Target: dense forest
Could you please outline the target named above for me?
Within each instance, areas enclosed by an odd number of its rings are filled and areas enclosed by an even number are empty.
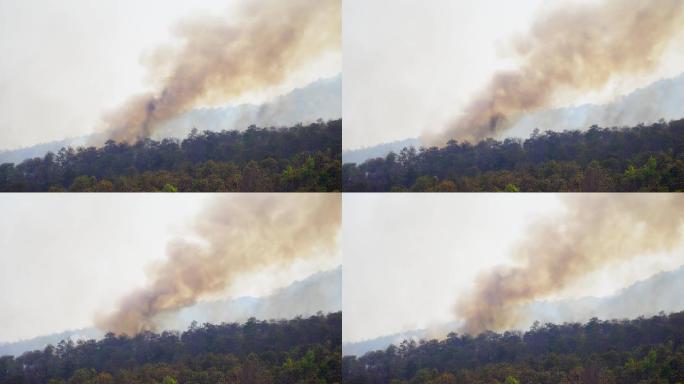
[[[18,357],[6,356],[0,357],[0,384],[46,384],[133,384],[137,383],[154,384],[199,384],[238,383],[242,384],[301,383],[341,383],[341,312],[331,314],[277,321],[259,321],[252,319],[241,325],[233,323],[193,325],[185,332],[141,333],[134,337],[119,336],[109,333],[100,341],[62,341],[56,346],[48,346],[44,349],[25,353]]]
[[[63,148],[56,154],[49,152],[42,158],[27,159],[19,164],[7,163],[0,165],[0,191],[94,191],[98,192],[127,191],[339,191],[341,187],[341,156],[342,124],[340,120],[283,128],[258,128],[253,126],[244,131],[198,132],[194,130],[184,139],[142,140],[133,145],[109,141],[102,147]]]
[[[663,314],[650,318],[603,321],[592,319],[587,324],[571,323],[560,325],[536,323],[528,332],[483,333],[477,336],[450,334],[443,340],[405,341],[398,346],[391,346],[383,351],[370,352],[360,357],[344,356],[342,366],[343,381],[352,384],[368,383],[419,384],[468,384],[483,383],[525,384],[529,383],[546,384],[572,383],[589,384],[684,383],[684,312],[667,315]]]
[[[601,128],[594,126],[585,131],[543,132],[536,131],[527,140],[511,139],[500,141],[489,139],[475,143],[450,141],[444,148],[405,148],[399,153],[390,153],[386,157],[367,160],[361,164],[348,163],[343,165],[342,174],[343,191],[405,191],[428,192],[471,191],[587,191],[684,191],[684,119],[667,123],[662,121],[653,125],[628,128]]]

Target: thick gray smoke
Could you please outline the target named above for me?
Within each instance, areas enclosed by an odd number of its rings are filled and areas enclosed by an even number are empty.
[[[158,91],[132,98],[117,111],[106,117],[106,136],[112,140],[132,142],[148,137],[163,123],[189,110],[199,102],[213,101],[226,102],[246,93],[281,84],[289,75],[326,52],[339,51],[341,30],[340,0],[249,0],[231,19],[220,17],[204,17],[185,20],[175,30],[181,43],[177,49],[166,48],[158,50],[149,64],[150,73],[156,77],[159,84]]]
[[[682,31],[684,23],[684,3],[680,0],[605,0],[598,3],[584,3],[559,9],[538,19],[531,28],[529,34],[515,44],[515,51],[522,61],[518,69],[496,73],[485,88],[465,109],[463,115],[454,121],[445,131],[435,135],[425,135],[423,142],[433,145],[444,145],[449,139],[474,141],[490,137],[495,137],[513,125],[523,114],[530,113],[552,106],[553,98],[560,92],[580,93],[602,89],[611,79],[621,76],[640,74],[656,67],[673,37]]]
[[[681,243],[684,218],[684,196],[676,194],[586,194],[566,196],[564,200],[566,210],[563,214],[540,220],[526,230],[528,234],[513,251],[515,266],[501,266],[479,276],[476,280],[474,290],[456,304],[456,316],[465,320],[464,332],[475,334],[487,330],[502,330],[516,325],[521,317],[519,310],[534,300],[545,298],[566,288],[579,278],[610,264],[669,250]]]
[[[198,299],[209,295],[221,293],[232,286],[236,278],[255,273],[266,267],[286,267],[297,261],[334,254],[337,248],[337,238],[341,217],[341,199],[339,194],[250,194],[218,196],[195,220],[193,233],[200,241],[195,243],[180,239],[168,245],[168,259],[149,273],[147,286],[131,293],[123,299],[114,314],[97,318],[96,325],[103,330],[133,335],[145,330],[154,330],[156,326],[155,316],[168,314],[196,303]]]

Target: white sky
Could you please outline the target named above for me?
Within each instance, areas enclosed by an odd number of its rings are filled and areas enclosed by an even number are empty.
[[[0,341],[10,341],[55,332],[89,326],[94,311],[113,304],[114,298],[123,296],[131,287],[142,285],[145,280],[144,269],[151,261],[163,258],[167,241],[184,230],[181,224],[191,219],[207,196],[198,195],[134,194],[101,195],[97,194],[9,194],[0,198],[0,209],[3,213],[0,223],[0,313]]]
[[[348,343],[410,330],[428,328],[455,320],[453,307],[458,296],[467,294],[476,275],[480,272],[493,266],[510,262],[510,247],[523,236],[527,225],[532,219],[560,212],[562,205],[557,194],[345,194],[343,198],[343,340]],[[609,267],[586,276],[556,298],[607,295],[636,281],[647,278],[659,271],[675,269],[684,263],[684,252],[680,249],[670,254],[656,255]]]
[[[170,28],[180,19],[190,14],[226,12],[239,0],[141,0],[0,0],[0,135],[0,149],[9,149],[92,133],[104,112],[116,107],[130,95],[147,89],[146,72],[141,60],[144,54],[163,44],[173,43]],[[258,102],[321,77],[330,77],[340,72],[341,58],[333,54],[322,58],[300,73],[294,74],[283,86],[265,93],[245,96],[241,101]]]
[[[93,315],[97,312],[108,312],[114,308],[118,300],[134,288],[145,285],[145,272],[154,261],[164,259],[168,241],[180,237],[192,238],[189,226],[212,194],[4,194],[0,200],[0,320],[0,342],[13,341],[66,330],[92,326]],[[265,269],[256,274],[239,278],[223,297],[262,296],[319,271],[335,268],[341,263],[341,253],[297,263],[287,268]]]
[[[413,0],[344,0],[343,5],[343,89],[344,149],[352,149],[420,136],[425,130],[439,130],[459,113],[474,93],[484,86],[495,70],[515,68],[515,63],[507,53],[507,45],[511,38],[523,34],[539,12],[568,3],[587,2],[598,0],[559,0],[555,1],[531,0],[506,1],[502,0],[434,0],[417,2]],[[681,73],[684,65],[684,54],[681,48],[672,48],[668,59],[652,74],[609,84],[606,89],[563,102],[574,105],[589,102],[604,102],[664,77],[671,77]]]

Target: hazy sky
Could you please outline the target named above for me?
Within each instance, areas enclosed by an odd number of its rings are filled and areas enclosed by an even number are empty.
[[[343,236],[342,251],[344,255],[343,294],[343,337],[345,342],[357,341],[404,331],[430,327],[454,320],[454,305],[459,295],[467,295],[477,273],[496,265],[511,263],[511,247],[526,234],[527,225],[534,219],[559,213],[563,208],[558,194],[481,194],[348,194],[343,197]],[[589,274],[564,291],[558,298],[607,295],[636,281],[646,278],[659,271],[675,269],[684,263],[684,254],[681,248],[677,252],[638,259]]]
[[[0,277],[0,341],[12,341],[65,330],[92,326],[93,315],[100,310],[106,312],[113,309],[120,298],[146,282],[145,271],[156,261],[165,259],[168,240],[191,236],[189,225],[208,200],[212,199],[211,194],[37,194],[6,194],[0,201]],[[262,296],[318,271],[331,269],[340,264],[341,254],[334,257],[295,263],[289,267],[276,270],[263,269],[258,275],[241,276],[230,291],[230,297],[243,296]]]
[[[0,149],[8,149],[92,133],[103,113],[116,107],[130,95],[147,89],[144,56],[159,46],[173,43],[171,29],[178,20],[188,15],[228,12],[239,0],[148,0],[144,1],[126,0],[0,0],[0,129]],[[287,81],[282,86],[256,94],[247,95],[239,101],[259,102],[321,77],[328,77],[340,72],[340,54],[333,54],[322,58]]]
[[[502,1],[498,0],[434,0],[421,2],[419,7],[414,0],[348,0],[343,2],[343,39],[344,65],[343,88],[344,149],[351,149],[418,136],[426,130],[439,130],[456,116],[476,92],[484,85],[495,70],[515,68],[516,62],[510,57],[509,42],[525,32],[537,14],[566,3],[592,2],[601,0],[561,0],[550,2],[539,0]],[[603,90],[571,100],[565,100],[563,105],[607,101],[664,77],[672,77],[682,72],[684,57],[681,49],[673,46],[668,57],[656,71],[647,75],[611,83]]]

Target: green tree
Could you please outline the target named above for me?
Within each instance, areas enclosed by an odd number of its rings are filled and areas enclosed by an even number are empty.
[[[438,180],[435,176],[430,176],[424,175],[426,176],[420,176],[412,186],[411,189],[412,192],[427,192],[432,191],[436,184]]]
[[[450,180],[441,180],[433,189],[434,192],[456,192],[457,188],[454,182]]]
[[[70,192],[91,192],[95,190],[95,186],[97,182],[95,177],[91,176],[82,175],[75,178],[69,189]]]
[[[508,183],[505,188],[505,192],[520,192],[519,188],[514,184],[512,183]]]
[[[508,376],[505,381],[504,384],[520,384],[519,380],[512,376]]]
[[[178,192],[178,189],[173,185],[169,183],[166,183],[162,189],[161,191],[164,192]]]

